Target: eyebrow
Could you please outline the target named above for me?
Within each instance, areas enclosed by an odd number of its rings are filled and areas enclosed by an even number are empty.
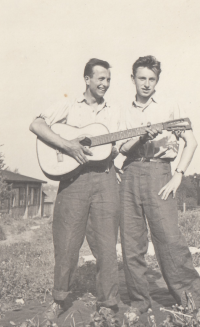
[[[137,77],[139,78],[142,79],[140,78],[145,78],[146,79],[148,77],[142,76]],[[151,77],[148,79],[156,79],[156,77]]]

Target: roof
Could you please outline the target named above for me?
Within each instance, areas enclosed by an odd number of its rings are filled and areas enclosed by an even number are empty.
[[[45,195],[44,202],[47,203],[51,202],[52,204],[55,200],[57,195],[57,191],[55,190],[46,190],[46,189],[42,191],[44,194]]]
[[[45,181],[41,180],[30,177],[16,173],[6,170],[0,170],[1,173],[2,171],[4,178],[5,176],[6,181],[13,182],[31,182],[44,183],[48,183]]]

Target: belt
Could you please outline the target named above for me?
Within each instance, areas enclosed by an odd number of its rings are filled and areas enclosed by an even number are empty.
[[[128,159],[132,159],[130,160],[134,162],[134,161],[141,162],[155,162],[166,163],[170,163],[172,160],[165,158],[167,159],[162,158],[164,159],[160,158],[148,158],[143,157],[139,158],[130,158]]]

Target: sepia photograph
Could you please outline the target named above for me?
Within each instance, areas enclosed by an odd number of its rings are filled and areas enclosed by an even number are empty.
[[[196,0],[175,0],[171,1],[147,0],[33,0],[0,0],[0,63],[1,69],[0,90],[0,319],[0,327],[200,327],[200,104],[200,2]]]

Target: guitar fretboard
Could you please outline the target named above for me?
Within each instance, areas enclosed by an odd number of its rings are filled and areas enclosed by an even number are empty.
[[[147,126],[143,126],[145,127],[142,127],[126,130],[118,132],[112,133],[107,134],[94,137],[90,137],[91,142],[91,147],[105,144],[115,142],[119,140],[124,140],[122,139],[130,138],[138,136],[143,135],[147,132],[144,130],[148,127]],[[161,123],[157,124],[151,125],[151,128],[157,128],[161,130],[163,130],[163,125],[164,124]]]

